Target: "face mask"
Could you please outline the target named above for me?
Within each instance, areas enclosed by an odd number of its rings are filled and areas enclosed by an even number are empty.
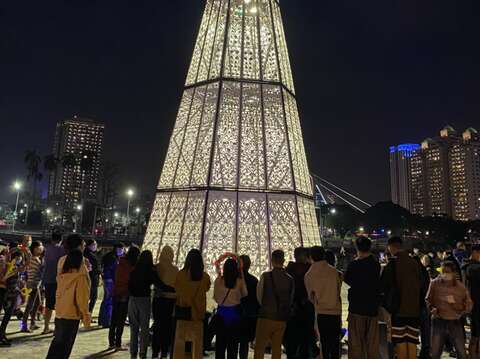
[[[117,249],[116,251],[116,255],[119,257],[123,256],[124,252],[124,250],[122,249]]]

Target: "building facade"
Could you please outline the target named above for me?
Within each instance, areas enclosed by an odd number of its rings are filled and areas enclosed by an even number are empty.
[[[446,216],[463,221],[480,219],[480,138],[477,131],[471,127],[459,135],[451,126],[447,126],[440,131],[440,136],[429,138],[423,141],[420,148],[414,150],[408,160],[408,194],[410,207],[406,207],[413,213],[424,216]],[[394,197],[393,185],[401,181],[397,174],[396,179],[392,178],[392,201],[401,197]],[[391,169],[392,177],[396,173]],[[391,167],[392,165],[392,152],[391,154]],[[396,188],[402,188],[398,184]]]
[[[410,196],[411,188],[410,190],[411,182],[410,184],[411,172],[411,159],[416,150],[420,148],[420,144],[403,144],[390,147],[390,167],[391,189],[391,196],[392,202],[410,210],[412,205]]]
[[[96,199],[98,192],[98,183],[103,152],[104,136],[104,124],[96,122],[90,119],[75,116],[72,118],[64,120],[57,123],[54,142],[53,154],[57,160],[57,165],[55,170],[50,173],[49,180],[49,198],[61,199],[67,207],[71,207],[76,203],[81,202],[87,199]]]

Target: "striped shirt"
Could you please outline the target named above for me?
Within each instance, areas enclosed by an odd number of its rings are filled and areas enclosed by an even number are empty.
[[[32,257],[29,265],[27,271],[27,287],[31,289],[36,288],[37,288],[42,278],[43,263],[41,259],[38,257]]]

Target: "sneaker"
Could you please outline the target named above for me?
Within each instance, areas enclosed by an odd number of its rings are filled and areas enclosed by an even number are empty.
[[[29,333],[31,332],[28,328],[27,324],[23,322],[21,322],[20,325],[20,332],[25,333]]]
[[[32,331],[40,329],[40,326],[37,326],[37,325],[33,323],[33,324],[30,325],[30,330]]]

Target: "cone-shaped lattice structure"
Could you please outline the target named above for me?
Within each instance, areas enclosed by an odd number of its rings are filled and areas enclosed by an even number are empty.
[[[252,259],[252,271],[258,275],[270,266],[270,251],[281,248],[290,256],[296,246],[311,246],[320,242],[313,201],[313,192],[306,159],[289,60],[279,5],[276,0],[207,0],[184,91],[159,183],[156,197],[143,247],[156,252],[165,245],[171,245],[176,252],[176,261],[181,264],[190,249],[196,247],[202,250],[207,267],[222,253],[229,251],[250,255]]]

